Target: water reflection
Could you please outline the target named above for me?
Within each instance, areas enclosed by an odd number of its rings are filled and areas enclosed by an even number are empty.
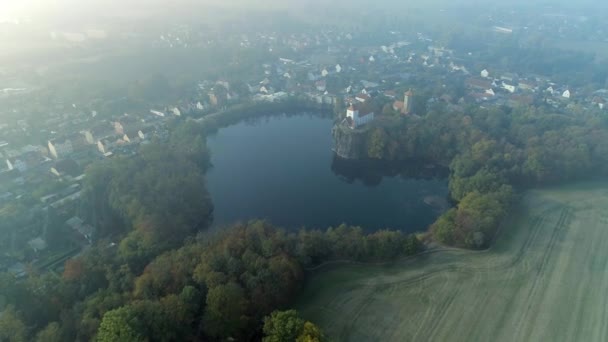
[[[348,160],[339,157],[334,153],[331,165],[332,172],[342,180],[350,184],[360,181],[365,185],[371,187],[378,186],[384,178],[388,177],[393,178],[398,176],[404,179],[416,179],[421,180],[444,179],[450,174],[447,168],[430,163],[418,160],[396,161],[368,160]]]

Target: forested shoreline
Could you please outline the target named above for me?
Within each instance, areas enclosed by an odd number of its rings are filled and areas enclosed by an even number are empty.
[[[428,160],[443,165],[449,165],[450,172],[449,183],[450,198],[456,205],[439,218],[430,228],[430,233],[434,240],[447,245],[477,249],[487,247],[492,240],[501,221],[507,213],[519,190],[540,186],[604,176],[608,175],[608,123],[606,118],[593,112],[585,112],[565,114],[552,112],[545,107],[516,107],[484,108],[471,106],[462,111],[450,111],[445,104],[435,104],[428,109],[426,115],[392,118],[375,123],[368,131],[367,158],[391,161],[413,158]]]

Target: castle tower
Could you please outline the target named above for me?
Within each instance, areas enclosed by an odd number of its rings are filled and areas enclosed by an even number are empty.
[[[404,95],[404,103],[402,111],[403,114],[409,114],[411,113],[411,109],[412,103],[413,93],[411,89],[409,89]]]
[[[347,111],[347,117],[353,119],[353,120],[357,120],[359,116],[359,113],[357,109],[351,104],[348,108]]]

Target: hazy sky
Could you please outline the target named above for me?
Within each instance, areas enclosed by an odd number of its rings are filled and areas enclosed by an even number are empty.
[[[487,0],[378,0],[371,2],[364,0],[0,0],[0,18],[15,17],[31,17],[38,18],[47,17],[82,16],[108,16],[147,15],[156,13],[186,11],[203,11],[211,6],[216,7],[227,7],[237,9],[254,8],[259,11],[268,8],[303,6],[311,7],[334,6],[338,8],[345,8],[342,6],[367,6],[370,10],[381,7],[392,8],[399,6],[412,6],[416,7],[437,5],[451,7],[462,5],[479,5],[483,8],[489,5]],[[573,7],[586,6],[592,3],[595,7],[606,4],[604,0],[512,0],[505,3],[491,3],[490,7],[499,4],[507,6],[521,4],[537,4],[543,6],[559,6],[558,3]]]

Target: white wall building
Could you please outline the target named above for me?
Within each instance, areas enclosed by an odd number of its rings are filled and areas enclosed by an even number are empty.
[[[351,128],[356,128],[370,122],[374,119],[374,113],[372,112],[364,113],[366,112],[361,112],[352,105],[347,109],[347,113],[346,117],[351,120]]]
[[[27,164],[23,161],[19,159],[15,159],[11,161],[10,159],[7,159],[6,162],[8,170],[12,171],[12,170],[16,169],[20,171],[20,172],[24,172],[27,171]]]
[[[59,158],[72,153],[73,151],[73,146],[71,141],[67,139],[63,140],[65,141],[48,141],[48,148],[50,153],[55,159],[59,159]]]

